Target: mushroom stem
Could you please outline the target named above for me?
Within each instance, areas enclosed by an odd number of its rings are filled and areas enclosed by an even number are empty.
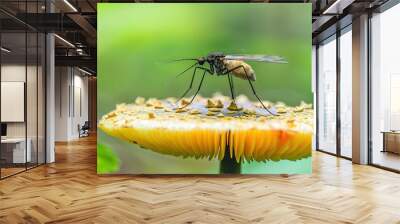
[[[223,174],[240,174],[241,172],[241,162],[237,162],[235,157],[235,153],[232,154],[232,158],[230,155],[230,149],[229,144],[227,144],[225,150],[225,155],[223,159],[221,160],[220,165],[220,173]]]

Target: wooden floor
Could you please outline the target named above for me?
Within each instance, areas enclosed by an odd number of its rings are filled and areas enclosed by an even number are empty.
[[[2,178],[5,177],[21,172],[25,171],[26,170],[25,167],[21,168],[17,167],[19,168],[13,168],[15,167],[7,168],[9,167],[5,168],[4,167],[2,168],[1,169],[1,176]]]
[[[382,152],[379,150],[374,150],[373,155],[373,160],[374,164],[380,165],[382,166],[391,168],[396,170],[400,170],[400,155],[398,154],[393,153],[389,152]]]
[[[0,223],[173,223],[382,223],[400,223],[400,175],[372,167],[353,165],[348,161],[321,153],[315,153],[313,158],[314,162],[312,175],[274,176],[270,175],[252,176],[100,176],[96,175],[96,143],[94,138],[86,138],[85,140],[57,145],[56,163],[40,167],[0,181]]]

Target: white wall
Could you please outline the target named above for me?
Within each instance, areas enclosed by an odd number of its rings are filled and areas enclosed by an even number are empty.
[[[69,131],[68,119],[69,115],[69,105],[68,101],[70,100],[68,95],[70,82],[69,68],[65,67],[56,67],[55,70],[55,141],[67,141],[69,137],[68,135]]]
[[[78,124],[83,125],[85,121],[88,121],[88,79],[86,76],[84,77],[80,75],[83,73],[79,73],[79,75],[74,74],[74,83],[73,81],[74,89],[73,94],[74,94],[73,98],[74,100],[73,104],[74,106],[72,109],[72,114],[71,127],[72,125],[71,135],[75,138],[79,137],[78,127],[77,129]]]
[[[55,141],[68,141],[76,139],[79,137],[78,129],[78,125],[83,125],[85,121],[88,121],[88,78],[81,72],[75,68],[69,67],[56,67],[56,76],[55,107]]]
[[[28,129],[32,127],[32,130],[36,130],[36,123],[37,117],[36,113],[32,113],[33,110],[36,111],[37,102],[36,101],[36,80],[33,79],[31,75],[32,74],[36,75],[36,66],[27,66],[28,78],[28,83],[29,87],[34,86],[34,88],[27,88],[27,106],[31,108],[27,112],[28,125]],[[1,66],[1,82],[11,82],[15,81],[20,82],[26,82],[25,78],[26,74],[26,69],[25,65],[11,64],[6,64]],[[25,137],[25,122],[8,122],[7,129],[7,135],[10,137]],[[28,137],[29,137],[30,130],[28,130]],[[2,108],[3,111],[7,108]]]
[[[25,82],[7,82],[1,81],[1,108],[5,108],[1,110],[1,122],[25,122],[24,114],[25,109],[24,101],[25,103]],[[36,104],[35,107],[36,109]]]

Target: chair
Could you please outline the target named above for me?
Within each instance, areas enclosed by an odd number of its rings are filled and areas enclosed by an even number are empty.
[[[82,126],[78,125],[79,138],[83,137],[87,137],[89,134],[90,124],[89,126],[89,121],[85,121],[85,122]]]

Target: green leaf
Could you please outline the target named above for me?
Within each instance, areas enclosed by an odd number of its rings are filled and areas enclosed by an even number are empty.
[[[97,147],[97,173],[102,174],[108,173],[112,173],[118,171],[119,171],[120,165],[120,161],[116,153],[108,147],[102,144],[98,144]]]

